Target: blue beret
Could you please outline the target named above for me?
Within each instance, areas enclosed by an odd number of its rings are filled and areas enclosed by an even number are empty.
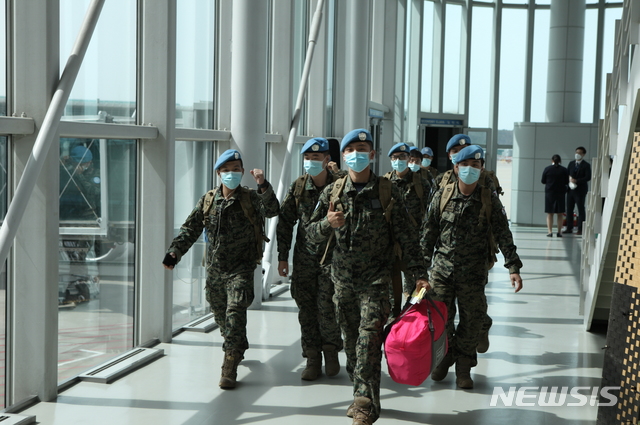
[[[471,140],[468,135],[462,134],[457,134],[452,137],[449,141],[446,147],[446,152],[448,152],[454,147],[460,145],[472,145]]]
[[[340,148],[342,153],[348,144],[353,142],[362,141],[367,141],[373,144],[373,140],[371,134],[365,129],[355,129],[346,134],[343,138],[341,142]]]
[[[457,153],[453,157],[453,163],[456,164],[465,160],[470,159],[484,159],[484,151],[482,147],[477,145],[471,145],[464,148]]]
[[[428,155],[433,157],[434,156],[433,151],[430,147],[425,147],[421,150],[421,154],[424,155]]]
[[[70,158],[77,163],[84,163],[92,161],[92,155],[91,151],[82,145],[78,145],[72,149],[70,154]]]
[[[305,143],[301,150],[301,154],[307,153],[311,153],[326,152],[329,150],[329,141],[323,138],[317,137],[309,140]]]
[[[214,166],[214,171],[219,169],[222,165],[229,161],[240,160],[242,160],[242,158],[239,151],[231,149],[229,149],[222,153],[216,162]]]
[[[390,158],[392,154],[397,153],[405,153],[409,154],[411,147],[407,144],[403,142],[400,142],[396,144],[388,151],[388,155]]]

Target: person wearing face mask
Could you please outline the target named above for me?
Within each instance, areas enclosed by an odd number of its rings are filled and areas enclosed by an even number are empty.
[[[391,147],[388,153],[393,170],[383,176],[397,186],[401,194],[406,209],[409,214],[411,224],[416,232],[420,230],[424,216],[432,196],[433,188],[431,182],[423,177],[419,166],[417,172],[411,171],[411,147],[405,143],[400,142]],[[399,257],[395,258],[392,279],[391,297],[392,307],[392,313],[390,321],[400,313],[403,293],[402,272],[406,272],[405,262]],[[404,292],[410,295],[414,288],[414,280],[407,276]]]
[[[440,381],[446,377],[449,367],[455,364],[457,386],[464,389],[474,388],[470,374],[471,367],[477,366],[477,347],[487,311],[487,302],[484,290],[488,280],[488,271],[492,264],[490,239],[494,239],[505,258],[505,267],[509,270],[511,283],[517,293],[522,289],[522,280],[519,274],[522,264],[517,254],[505,212],[497,194],[487,191],[479,182],[484,162],[484,152],[481,147],[472,145],[462,149],[454,158],[454,170],[458,179],[437,192],[432,199],[422,231],[421,245],[428,265],[433,265],[429,281],[433,288],[437,299],[446,303],[448,310],[447,333],[449,340],[449,349],[444,359],[433,371],[431,376],[434,381]],[[482,197],[489,195],[491,204],[489,209],[482,200]],[[459,312],[460,322],[455,327],[456,305]],[[415,289],[421,289],[419,283]]]
[[[347,371],[352,382],[354,400],[347,410],[347,416],[353,418],[353,425],[370,425],[378,419],[380,412],[380,388],[383,330],[390,312],[389,293],[396,240],[406,263],[407,274],[422,285],[428,288],[427,273],[420,251],[418,233],[412,225],[398,188],[387,179],[374,175],[369,164],[375,156],[371,134],[365,129],[355,129],[345,135],[341,143],[342,158],[349,168],[347,176],[339,179],[327,186],[321,194],[307,230],[310,238],[319,244],[334,243],[331,265],[331,274],[335,289],[334,300],[344,340],[344,346],[347,357]]]
[[[277,216],[279,209],[279,203],[271,185],[265,178],[262,169],[252,169],[250,173],[258,186],[257,191],[239,185],[244,173],[243,162],[239,151],[231,149],[224,152],[215,163],[214,168],[222,183],[219,187],[202,196],[180,229],[178,236],[172,241],[163,261],[164,268],[172,270],[205,230],[207,243],[206,266],[207,274],[205,294],[224,340],[222,348],[225,353],[219,386],[224,389],[231,389],[236,387],[237,368],[248,345],[246,334],[247,310],[254,298],[254,271],[262,256],[263,228],[265,218]]]
[[[578,226],[576,235],[582,235],[582,226],[586,216],[585,205],[588,188],[588,183],[591,179],[591,166],[584,158],[587,150],[583,147],[578,147],[575,151],[575,159],[569,163],[567,169],[569,173],[569,190],[567,193],[567,220],[566,229],[562,232],[568,234],[573,233],[573,217],[574,209],[577,205],[578,213]]]
[[[318,244],[308,240],[306,228],[324,187],[336,180],[338,176],[329,171],[330,154],[328,140],[319,137],[308,140],[302,148],[301,153],[304,159],[305,174],[297,179],[291,186],[281,205],[277,227],[278,271],[280,276],[285,277],[289,274],[288,258],[291,247],[294,226],[298,223],[293,259],[290,292],[299,309],[298,318],[301,329],[301,342],[303,354],[307,363],[301,375],[302,380],[314,381],[321,375],[322,358],[324,354],[326,376],[335,376],[341,371],[337,353],[343,348],[343,344],[332,299],[334,290],[330,274],[330,261],[320,264],[326,244]]]
[[[438,170],[432,166],[432,163],[434,156],[433,150],[429,147],[424,147],[420,152],[422,156],[421,162],[421,166],[425,171],[430,173],[434,180],[438,175]]]
[[[561,165],[561,158],[558,154],[552,156],[552,164],[544,169],[541,182],[545,185],[545,209],[548,232],[547,237],[553,237],[553,223],[554,213],[557,217],[557,237],[562,237],[561,229],[562,227],[562,215],[566,212],[565,203],[565,195],[567,191],[567,186],[569,182],[569,177],[568,170]]]

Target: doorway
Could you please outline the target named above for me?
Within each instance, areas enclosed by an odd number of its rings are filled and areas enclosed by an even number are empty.
[[[434,153],[434,157],[431,165],[437,169],[440,174],[452,168],[452,164],[448,157],[446,150],[446,146],[448,142],[454,135],[462,133],[462,128],[458,127],[442,127],[424,126],[424,146],[432,149]]]

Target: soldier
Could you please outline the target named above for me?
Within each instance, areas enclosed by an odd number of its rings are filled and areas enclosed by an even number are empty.
[[[421,151],[422,156],[421,165],[425,171],[429,172],[435,180],[438,174],[438,170],[431,165],[434,156],[433,151],[430,147],[424,147]]]
[[[375,156],[372,138],[366,129],[356,129],[346,134],[341,143],[343,158],[349,168],[348,175],[327,186],[322,193],[308,229],[309,237],[319,243],[326,243],[327,239],[336,239],[331,266],[331,274],[335,289],[334,298],[347,356],[347,370],[354,387],[354,401],[347,411],[347,416],[353,417],[353,425],[370,425],[380,416],[380,385],[383,333],[383,327],[389,315],[389,290],[393,260],[394,239],[398,242],[403,251],[408,270],[421,286],[429,287],[425,278],[427,274],[423,259],[419,254],[418,234],[412,228],[399,191],[389,180],[377,177],[371,170],[370,162]]]
[[[172,269],[205,230],[207,241],[206,265],[207,269],[206,296],[224,340],[223,347],[225,354],[219,386],[224,389],[235,388],[238,366],[248,345],[246,334],[247,310],[254,298],[254,271],[262,256],[263,228],[265,217],[273,217],[278,214],[279,204],[271,185],[265,178],[262,170],[253,168],[250,172],[258,185],[258,191],[239,186],[244,172],[242,159],[238,150],[227,150],[218,159],[213,168],[222,182],[221,186],[203,195],[180,229],[179,235],[174,239],[162,263],[166,269]]]
[[[504,209],[496,194],[478,183],[484,161],[483,148],[471,145],[461,150],[454,158],[454,170],[459,178],[436,193],[430,205],[422,235],[421,244],[428,263],[434,262],[430,277],[430,282],[438,298],[447,304],[448,310],[447,332],[449,340],[449,350],[444,359],[431,375],[434,381],[444,380],[451,365],[456,364],[456,383],[461,388],[468,389],[473,388],[473,381],[470,376],[470,368],[477,364],[476,349],[487,306],[484,289],[488,279],[488,271],[495,257],[490,242],[494,239],[505,258],[505,267],[509,269],[511,282],[517,292],[522,289],[522,280],[519,274],[522,264],[517,254]],[[455,328],[456,300],[459,310],[459,323]],[[490,208],[482,201],[482,197],[490,197]],[[415,289],[421,289],[419,283]]]
[[[306,142],[301,152],[304,157],[304,167],[307,173],[297,179],[291,186],[281,206],[277,228],[278,256],[278,273],[285,278],[288,273],[288,260],[294,225],[298,223],[291,279],[291,294],[299,308],[298,318],[301,328],[301,342],[304,356],[308,361],[300,377],[304,380],[316,380],[321,373],[322,353],[325,359],[325,371],[328,376],[336,376],[339,372],[338,352],[344,347],[335,315],[335,308],[332,300],[334,289],[330,274],[330,252],[323,266],[320,263],[327,244],[319,245],[308,240],[306,227],[316,206],[322,189],[337,178],[327,169],[330,158],[328,141],[323,138],[313,138]]]
[[[420,149],[414,146],[410,146],[410,156],[408,165],[410,170],[415,173],[420,173],[422,177],[426,179],[430,184],[432,188],[432,193],[434,193],[437,186],[436,181],[433,174],[429,168],[425,168],[421,165],[423,160],[423,156]],[[436,174],[437,176],[437,170],[434,168]]]
[[[389,150],[388,155],[391,161],[393,170],[384,176],[398,187],[414,231],[419,232],[422,225],[423,218],[430,202],[433,190],[432,183],[419,172],[415,173],[408,168],[410,158],[411,146],[401,142],[396,144]],[[406,264],[399,255],[395,257],[392,278],[392,290],[391,294],[392,304],[392,319],[400,313],[403,289],[402,280],[402,272],[405,272],[405,288],[404,292],[410,295],[414,288],[416,280],[406,275]]]

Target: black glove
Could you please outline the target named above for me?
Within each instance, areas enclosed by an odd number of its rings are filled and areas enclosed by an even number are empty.
[[[170,266],[168,267],[175,266],[177,263],[177,259],[173,257],[170,253],[167,253],[164,258],[162,262],[165,265]]]

